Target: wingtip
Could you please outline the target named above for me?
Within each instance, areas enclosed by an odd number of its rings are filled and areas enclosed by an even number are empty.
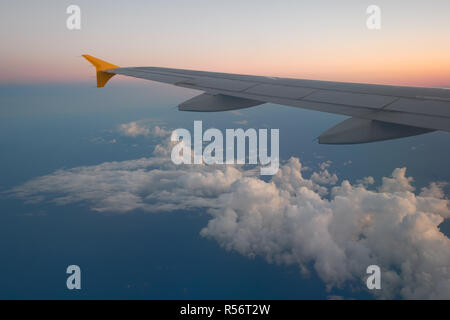
[[[114,73],[104,72],[106,70],[119,68],[119,66],[110,63],[100,59],[87,54],[82,54],[83,59],[84,58],[88,61],[96,68],[97,74],[97,87],[99,88],[104,87],[109,80],[109,79],[115,75]]]
[[[119,66],[112,64],[108,62],[95,57],[88,54],[82,54],[83,59],[84,58],[96,67],[97,71],[103,71],[108,69],[112,69],[119,68]]]

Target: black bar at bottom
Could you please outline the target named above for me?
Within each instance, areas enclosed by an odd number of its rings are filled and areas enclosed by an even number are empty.
[[[396,309],[404,315],[416,313],[430,307],[434,309],[441,308],[444,313],[449,305],[449,301],[387,301],[347,300],[343,301],[295,300],[153,300],[79,300],[69,301],[65,300],[0,301],[0,306],[3,312],[9,311],[16,316],[24,312],[30,312],[35,316],[41,312],[45,315],[54,315],[61,319],[67,316],[121,316],[128,318],[137,316],[141,319],[275,319],[297,319],[329,315],[331,313],[337,315],[359,315],[377,314],[381,315]]]

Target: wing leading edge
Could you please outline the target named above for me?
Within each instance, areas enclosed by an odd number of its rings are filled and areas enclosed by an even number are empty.
[[[134,67],[122,68],[88,55],[82,55],[97,68],[97,87],[103,87],[113,75],[118,74],[175,85],[181,87],[203,91],[204,93],[180,104],[177,109],[184,111],[214,112],[245,108],[267,103],[272,103],[331,113],[346,115],[352,117],[327,130],[319,138],[319,143],[332,144],[343,144],[362,143],[399,138],[421,134],[437,130],[450,131],[450,89],[365,84],[268,77],[153,67]]]

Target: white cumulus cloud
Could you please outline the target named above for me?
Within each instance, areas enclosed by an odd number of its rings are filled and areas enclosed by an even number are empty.
[[[382,178],[380,187],[374,191],[368,188],[375,180],[371,177],[365,178],[353,185],[345,179],[337,186],[337,175],[328,173],[329,163],[322,165],[319,172],[313,172],[309,178],[303,176],[302,164],[298,158],[290,158],[269,181],[261,180],[257,170],[247,170],[240,166],[174,165],[170,160],[170,142],[157,146],[152,157],[120,162],[111,162],[59,171],[33,179],[8,191],[8,195],[32,202],[48,201],[60,205],[81,202],[89,204],[91,209],[99,212],[124,213],[137,209],[150,212],[161,212],[175,210],[206,210],[212,217],[200,234],[215,240],[225,249],[235,251],[247,257],[261,256],[271,263],[295,265],[306,274],[311,266],[328,288],[339,287],[349,284],[365,289],[366,267],[373,264],[380,265],[382,272],[382,289],[375,295],[386,298],[450,298],[450,239],[439,230],[439,224],[450,217],[449,202],[444,196],[442,183],[433,183],[416,194],[412,177],[407,177],[405,168],[395,169],[391,176]]]
[[[127,123],[121,124],[117,127],[119,131],[122,135],[130,137],[147,136],[152,135],[157,137],[161,137],[168,136],[171,132],[160,127],[160,126],[156,125],[152,127],[149,126],[148,121],[135,121]]]

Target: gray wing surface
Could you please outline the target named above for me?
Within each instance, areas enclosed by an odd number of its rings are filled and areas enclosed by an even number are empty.
[[[319,137],[319,143],[342,144],[361,143],[391,139],[421,134],[437,130],[450,131],[450,89],[366,84],[255,76],[155,67],[130,67],[128,68],[113,68],[101,70],[106,74],[118,74],[175,85],[181,87],[203,91],[200,95],[180,104],[178,108],[184,111],[220,111],[246,108],[265,103],[271,103],[349,116],[351,117],[328,130]]]

